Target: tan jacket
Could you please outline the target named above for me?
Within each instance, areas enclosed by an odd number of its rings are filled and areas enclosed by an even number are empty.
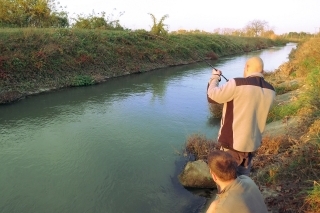
[[[238,177],[219,194],[218,194],[216,198],[218,201],[216,207],[216,212],[221,213],[269,213],[263,197],[258,187],[251,178],[244,175]]]
[[[225,84],[219,87],[218,76],[211,79],[208,85],[207,92],[208,101],[224,104],[222,113],[221,126],[219,133],[218,140],[223,147],[243,152],[253,152],[261,145],[262,135],[265,127],[267,116],[275,98],[275,91],[272,85],[265,81],[261,73],[255,73],[250,76],[245,78],[237,78],[231,79]]]

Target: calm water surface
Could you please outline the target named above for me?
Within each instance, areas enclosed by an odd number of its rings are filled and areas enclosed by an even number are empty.
[[[16,103],[0,107],[0,212],[23,212],[27,213],[44,212],[52,213],[105,212],[202,212],[206,205],[206,198],[200,194],[186,190],[178,183],[177,176],[182,170],[186,160],[181,154],[187,137],[196,133],[204,134],[208,137],[216,137],[219,126],[219,120],[211,120],[206,96],[206,87],[212,69],[205,63],[194,64],[158,70],[141,74],[111,79],[106,83],[88,87],[67,89],[56,92],[33,96]],[[245,61],[250,57],[256,55],[260,56],[265,62],[265,70],[272,71],[288,59],[288,55],[295,45],[291,44],[284,47],[277,47],[242,55],[226,57],[210,63],[222,71],[224,76],[228,78],[242,76]]]

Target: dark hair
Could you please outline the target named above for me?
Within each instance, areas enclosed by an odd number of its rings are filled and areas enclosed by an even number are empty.
[[[215,150],[215,151],[210,152],[208,156],[208,163],[209,167],[214,174],[220,179],[223,181],[227,181],[235,179],[237,177],[236,173],[237,169],[237,164],[234,158],[228,153],[224,151],[219,150]]]

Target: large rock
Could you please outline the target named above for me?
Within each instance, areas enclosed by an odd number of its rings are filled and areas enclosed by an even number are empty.
[[[263,135],[263,137],[276,137],[289,134],[291,130],[297,128],[301,119],[301,118],[297,116],[293,116],[289,117],[289,116],[279,121],[275,121],[270,123],[266,125]]]
[[[208,165],[203,160],[200,160],[196,161],[188,162],[185,167],[181,174],[178,177],[178,178],[180,182],[184,187],[191,188],[217,188],[215,183],[214,182],[210,173]]]

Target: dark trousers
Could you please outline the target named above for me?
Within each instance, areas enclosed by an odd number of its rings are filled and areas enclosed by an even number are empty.
[[[250,152],[241,152],[234,150],[228,149],[221,147],[221,150],[225,151],[232,155],[235,159],[238,165],[237,172],[237,176],[243,175],[250,176],[250,170],[251,172],[253,154]]]

